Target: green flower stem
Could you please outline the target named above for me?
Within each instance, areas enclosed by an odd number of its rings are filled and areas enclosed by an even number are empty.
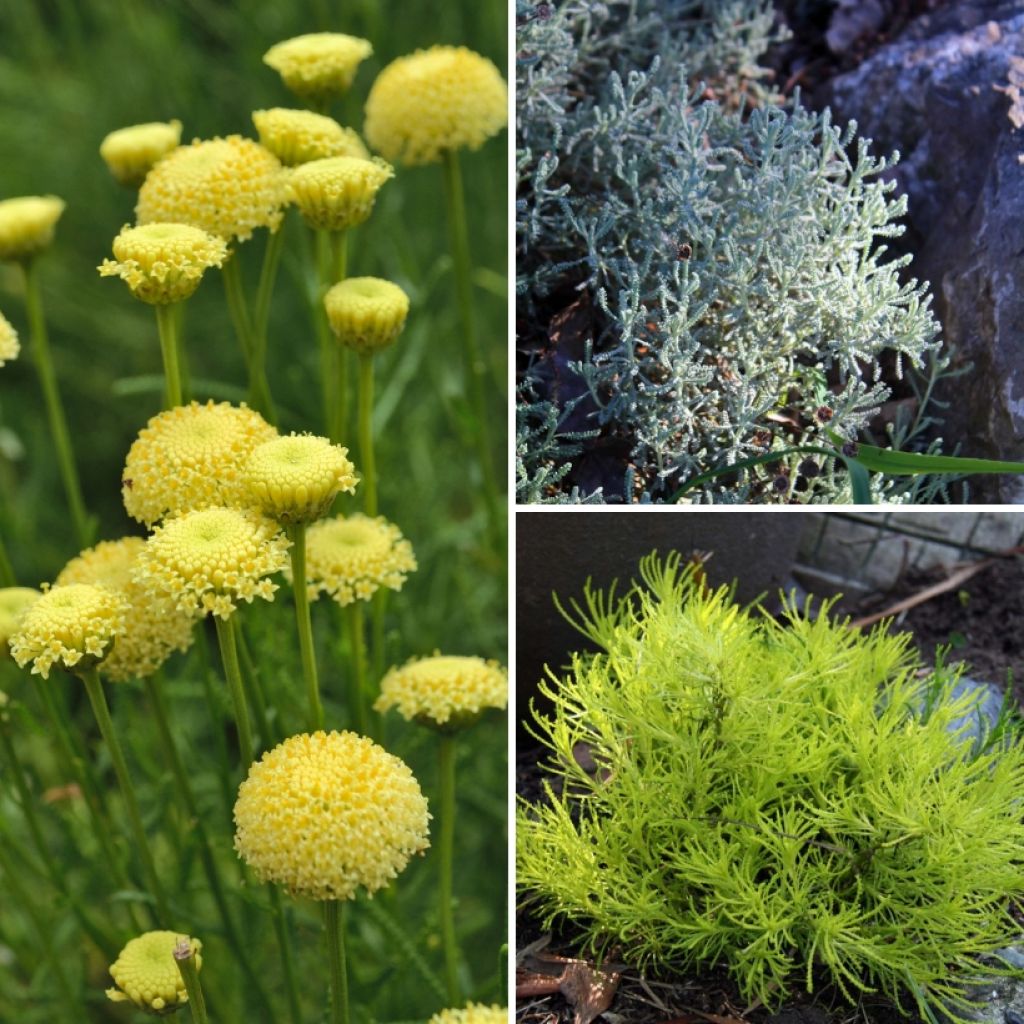
[[[364,510],[369,517],[378,515],[377,487],[372,428],[374,380],[373,359],[372,354],[360,354],[359,360],[358,409],[358,432],[363,478]]]
[[[251,363],[251,337],[252,329],[244,294],[244,288],[238,262],[239,257],[237,250],[229,255],[222,268],[222,276],[228,308],[234,331],[248,369]]]
[[[218,698],[220,691],[219,678],[212,669],[206,628],[194,629],[195,645],[200,661],[200,668],[199,672],[204,698],[213,720],[219,721],[222,711],[222,705]],[[222,729],[215,728],[213,741],[220,769],[214,773],[218,781],[227,817],[230,820],[236,796],[235,790],[232,784],[233,772],[233,765],[229,754],[227,740]],[[242,876],[243,862],[237,858],[235,864]],[[218,685],[215,691],[214,681],[216,677]]]
[[[247,698],[253,710],[261,740],[260,749],[269,749],[282,739],[271,726],[265,698],[260,682],[258,671],[250,651],[240,619],[237,614],[233,618],[235,627],[237,648],[239,653],[243,681]]]
[[[51,354],[39,286],[37,261],[30,257],[22,263],[26,295],[26,306],[32,341],[32,352],[43,393],[51,433],[61,476],[68,501],[77,542],[82,549],[91,543],[92,526],[86,511],[72,449],[68,427],[61,400]]]
[[[177,346],[177,358],[180,374],[182,393],[182,404],[187,404],[192,398],[189,380],[189,365],[187,353],[184,343],[184,334],[183,329],[185,304],[182,302],[173,304],[174,316],[174,327]]]
[[[2,536],[0,536],[0,586],[5,587],[12,587],[16,586],[16,579],[13,568],[6,549]]]
[[[238,659],[234,630],[230,620],[214,616],[224,671],[233,705],[238,735],[243,772],[247,771],[254,758],[254,749],[248,712]]]
[[[363,602],[357,599],[344,608],[351,644],[356,720],[357,731],[364,736],[368,734],[366,660],[366,650],[364,634],[364,619]]]
[[[208,1024],[208,1017],[203,993],[194,954],[192,952],[190,939],[185,941],[184,955],[179,955],[177,948],[174,953],[176,963],[188,996],[188,1004],[194,1024]]]
[[[325,432],[335,444],[338,440],[330,435],[335,421],[335,414],[338,353],[338,345],[331,332],[324,306],[324,297],[331,284],[331,260],[329,231],[314,230],[314,239],[316,270],[316,285],[314,295],[313,312],[321,361],[322,396]]]
[[[373,596],[371,603],[371,654],[372,678],[378,681],[383,678],[385,655],[385,640],[384,621],[389,592],[382,587]]]
[[[165,400],[166,408],[170,409],[183,404],[183,392],[181,370],[179,362],[180,344],[178,336],[178,322],[174,305],[155,305],[166,384],[166,395]]]
[[[284,221],[276,231],[270,234],[266,243],[257,292],[254,324],[251,337],[250,386],[250,400],[255,408],[259,409],[270,423],[276,424],[276,415],[266,373],[266,358],[270,305],[282,253],[284,236]]]
[[[267,884],[269,894],[274,925],[279,947],[292,1024],[302,1024],[302,1015],[294,969],[294,961],[288,928],[279,892],[273,884]]]
[[[330,232],[331,269],[333,278],[331,285],[338,283],[344,280],[347,274],[348,252],[348,232],[344,230]]]
[[[290,551],[292,572],[292,581],[301,658],[309,708],[309,727],[312,732],[324,728],[324,713],[320,697],[306,578],[306,524],[295,524],[287,527],[287,534],[292,543]]]
[[[472,293],[470,256],[464,194],[458,154],[454,149],[445,152],[444,175],[448,220],[468,388],[475,421],[473,431],[484,484],[483,492],[492,538],[500,536],[500,501],[491,450],[489,415],[485,400],[486,368],[480,352],[475,326]]]
[[[335,374],[333,386],[334,390],[330,428],[328,435],[333,444],[341,443],[347,433],[349,398],[349,364],[350,360],[348,350],[340,346],[332,337],[331,342],[334,349]],[[330,232],[331,265],[331,286],[344,280],[347,274],[348,252],[348,231]]]
[[[80,670],[79,674],[85,684],[90,702],[102,736],[107,746],[123,797],[130,827],[141,857],[144,871],[156,905],[158,920],[162,927],[170,927],[171,919],[168,904],[155,864],[143,824],[139,807],[120,743],[116,734],[98,672],[94,667]]]
[[[324,915],[330,973],[331,1013],[332,1024],[349,1024],[349,1009],[348,984],[344,935],[344,916],[343,909],[338,900],[326,900],[324,904]]]
[[[440,918],[445,967],[445,979],[450,1005],[458,1005],[460,1001],[458,978],[459,953],[455,933],[452,883],[453,869],[455,809],[455,760],[456,754],[455,735],[442,733],[440,737],[439,754],[439,870]]]

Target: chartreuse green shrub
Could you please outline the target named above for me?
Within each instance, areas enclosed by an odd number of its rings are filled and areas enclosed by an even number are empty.
[[[965,1009],[964,983],[995,970],[986,955],[1020,936],[1008,908],[1024,891],[1024,749],[1006,714],[981,739],[964,735],[973,699],[953,696],[954,679],[943,670],[924,674],[907,636],[859,632],[823,613],[812,619],[790,603],[782,623],[736,604],[728,587],[712,592],[677,555],[641,562],[642,582],[621,598],[589,588],[568,617],[601,651],[574,655],[567,675],[542,684],[555,709],[536,718],[536,732],[551,752],[547,768],[563,785],[549,787],[546,801],[520,806],[516,838],[521,900],[548,924],[563,918],[584,929],[595,950],[620,943],[629,961],[657,969],[722,965],[746,997],[777,1006],[796,986],[811,988],[825,975],[849,998],[874,990],[926,1012],[937,1002]]]

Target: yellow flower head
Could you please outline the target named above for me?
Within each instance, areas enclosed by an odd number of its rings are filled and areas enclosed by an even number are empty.
[[[156,162],[179,145],[182,125],[177,119],[169,122],[151,122],[118,129],[108,134],[100,144],[100,155],[117,181],[123,185],[134,187],[141,185],[149,171]]]
[[[133,579],[145,590],[157,597],[171,599],[178,611],[201,617],[209,612],[226,620],[236,609],[238,601],[252,602],[256,596],[271,601],[277,586],[266,577],[283,569],[287,561],[288,542],[274,524],[250,511],[224,508],[210,508],[186,513],[159,526],[145,543],[132,572]]]
[[[361,354],[368,354],[389,346],[396,340],[404,326],[409,310],[408,296],[400,287],[386,280],[370,277],[346,278],[328,290],[324,298],[325,307],[330,325],[341,344]]]
[[[288,180],[289,195],[309,227],[338,231],[353,227],[366,221],[372,212],[376,196],[381,186],[394,175],[391,165],[377,158],[370,160],[349,156],[338,156],[305,163],[292,172]]]
[[[23,613],[16,631],[10,639],[10,649],[14,659],[21,668],[32,662],[32,673],[47,678],[55,662],[68,669],[93,667],[110,654],[115,638],[123,632],[126,609],[124,599],[119,595],[103,587],[85,584],[70,584],[50,588]]]
[[[308,111],[282,108],[254,111],[252,118],[262,145],[275,155],[285,167],[294,167],[314,160],[338,156],[349,156],[368,160],[371,156],[358,134],[353,130],[342,126],[332,118]]]
[[[253,764],[240,788],[234,810],[236,850],[261,881],[282,885],[295,895],[320,900],[352,899],[361,885],[371,895],[403,871],[411,856],[428,848],[429,807],[408,765],[367,738],[351,732],[320,732],[292,736]]]
[[[205,141],[196,140],[190,145],[177,148],[153,166],[140,190],[136,210],[138,224],[161,223],[179,223],[188,224],[228,240],[247,240],[258,226],[276,230],[282,217],[285,177],[278,159],[258,143],[237,135]]]
[[[465,1008],[455,1009],[447,1009],[437,1012],[427,1024],[507,1024],[508,1018],[508,1009],[497,1005],[488,1006],[481,1004],[470,1003]]]
[[[480,658],[437,655],[412,661],[401,667],[392,668],[381,681],[381,693],[373,707],[382,713],[395,706],[406,720],[419,720],[426,724],[451,725],[457,728],[470,723],[487,708],[503,709],[507,706],[508,683],[506,670],[495,661],[486,661]]]
[[[463,47],[436,46],[395,60],[379,74],[372,87],[366,103],[365,135],[371,146],[390,161],[416,165],[441,161],[445,151],[463,148],[476,149],[507,124],[507,87],[498,70],[491,61]]]
[[[352,464],[347,457],[347,449],[333,444],[325,437],[292,434],[266,442],[255,448],[249,457],[245,472],[251,502],[269,517],[286,524],[307,524],[325,515],[339,491],[352,493],[358,481]]]
[[[150,526],[167,515],[212,506],[246,507],[249,503],[242,469],[251,452],[259,445],[277,436],[277,431],[256,412],[246,407],[208,401],[204,406],[196,402],[163,412],[151,418],[129,450],[122,478],[122,494],[126,510],[131,517]]]
[[[173,954],[176,946],[182,938],[178,933],[170,931],[151,931],[130,940],[121,951],[116,961],[109,969],[117,987],[108,989],[106,993],[109,999],[116,1002],[131,1002],[140,1009],[159,1015],[170,1013],[188,1002],[186,989]],[[200,952],[203,943],[196,939],[184,939],[192,945],[197,970],[202,967],[202,959]]]
[[[14,328],[4,316],[0,313],[0,368],[7,361],[14,360],[20,352],[20,346],[18,336]]]
[[[0,661],[10,656],[8,644],[11,637],[17,632],[21,619],[29,607],[41,598],[41,592],[32,588],[12,587],[0,589]]]
[[[51,196],[29,196],[0,201],[0,262],[24,260],[47,248],[53,240],[55,227],[65,208],[64,200]]]
[[[117,261],[106,259],[98,269],[102,276],[118,276],[126,282],[134,295],[147,303],[160,305],[183,301],[194,293],[207,267],[221,267],[228,254],[227,246],[223,239],[191,225],[168,223],[152,223],[137,227],[125,226],[113,242],[113,251]]]
[[[175,650],[187,650],[193,639],[193,617],[177,610],[169,597],[152,595],[132,579],[132,572],[146,544],[141,538],[126,537],[119,540],[102,542],[71,560],[57,577],[56,585],[79,583],[99,585],[122,596],[126,603],[124,628],[104,665],[104,676],[117,683],[147,677],[161,666]]]
[[[279,73],[286,87],[293,93],[304,100],[316,103],[326,103],[348,90],[361,62],[373,53],[372,45],[366,40],[338,33],[323,32],[303,35],[286,40],[271,47],[263,57],[263,62]]]
[[[409,573],[418,569],[411,543],[402,536],[400,529],[382,517],[373,518],[358,514],[347,517],[341,516],[316,523],[308,530],[306,571],[309,595],[313,600],[325,592],[343,607],[357,600],[368,601],[382,586],[396,591],[401,589]]]

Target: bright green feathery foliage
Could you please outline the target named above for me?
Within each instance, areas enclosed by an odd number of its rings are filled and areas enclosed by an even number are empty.
[[[517,829],[518,878],[522,900],[548,924],[563,916],[585,929],[595,950],[621,943],[630,962],[656,966],[725,965],[745,997],[776,1006],[796,985],[811,988],[824,972],[849,998],[879,990],[906,1008],[909,998],[923,1012],[940,1002],[965,1010],[964,985],[1002,971],[983,957],[1020,936],[1008,907],[1024,894],[1024,746],[1007,713],[981,738],[964,735],[977,698],[953,695],[956,677],[942,669],[924,674],[907,635],[889,635],[883,626],[866,635],[835,619],[789,605],[783,623],[735,604],[729,587],[713,591],[675,554],[641,561],[641,582],[621,598],[589,588],[567,617],[601,652],[574,655],[568,675],[541,685],[555,707],[550,717],[537,715],[537,735],[551,751],[547,770],[562,780],[538,805],[521,804]],[[584,743],[598,768],[589,773],[576,756]]]

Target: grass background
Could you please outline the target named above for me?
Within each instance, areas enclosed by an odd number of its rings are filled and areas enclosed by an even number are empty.
[[[133,219],[134,194],[116,185],[96,152],[105,133],[130,123],[177,118],[184,123],[183,140],[236,132],[254,137],[252,109],[297,105],[260,57],[273,42],[302,32],[332,29],[369,38],[376,50],[333,115],[361,129],[363,100],[376,73],[392,58],[435,43],[467,44],[506,70],[507,11],[503,3],[412,5],[392,0],[299,3],[99,0],[0,1],[0,197],[54,193],[68,202],[54,246],[41,262],[43,294],[57,368],[88,508],[98,517],[98,539],[143,532],[122,511],[119,483],[125,455],[138,430],[161,406],[160,360],[154,317],[120,282],[95,272],[120,227]],[[376,422],[381,511],[411,539],[421,568],[388,603],[387,663],[439,650],[505,659],[506,575],[504,546],[490,545],[471,439],[477,427],[465,397],[444,214],[441,168],[404,169],[382,190],[374,215],[351,241],[349,273],[389,277],[409,292],[413,312],[400,342],[379,359]],[[503,1000],[499,948],[505,937],[505,728],[497,715],[475,727],[462,744],[456,862],[457,926],[468,961],[465,980],[474,999]],[[51,580],[76,551],[35,375],[27,352],[0,371],[0,530],[22,585]],[[441,966],[430,856],[406,871],[397,897],[383,896],[351,915],[355,1020],[423,1021],[442,1005],[424,975],[409,966],[414,948],[433,972]],[[146,712],[140,687],[108,687],[163,864],[182,870],[180,909],[196,917],[187,927],[208,944],[204,978],[219,991],[214,1020],[269,1021],[278,1008],[252,1005],[222,943]],[[505,480],[507,147],[505,135],[463,158],[480,337],[486,353],[495,462]],[[268,370],[283,429],[322,432],[318,359],[308,300],[311,283],[301,251],[303,236],[293,212],[271,315]],[[215,643],[204,663],[203,644],[167,666],[174,725],[226,870],[233,860],[227,805],[239,780],[225,778],[215,751],[234,740],[230,728],[213,730],[201,693],[208,672],[225,699]],[[84,1020],[132,1020],[131,1012],[104,1001],[106,962],[88,945],[27,854],[22,819],[8,784],[0,787],[0,833],[43,913],[50,941],[81,992]],[[239,401],[245,397],[245,374],[215,272],[186,307],[185,337],[194,397]],[[0,1020],[60,1021],[52,979],[28,920],[5,900],[0,929]],[[245,611],[245,630],[282,734],[302,728],[302,690],[289,597],[283,589],[273,605]],[[40,802],[47,840],[75,888],[127,938],[125,916],[74,801]],[[19,753],[34,795],[62,782],[30,685],[7,664],[0,666]],[[307,1021],[322,1019],[325,982],[316,905],[295,904],[293,914]],[[346,724],[340,684],[344,653],[334,606],[313,609],[330,726]],[[231,896],[268,987],[279,993],[280,970],[261,892],[238,890]],[[388,723],[387,745],[408,760],[430,797],[434,791],[433,737],[396,720]],[[50,683],[64,700],[114,789],[79,685],[55,675]],[[0,264],[0,308],[28,344],[20,274]],[[262,231],[239,254],[250,293],[254,293],[265,237]]]

